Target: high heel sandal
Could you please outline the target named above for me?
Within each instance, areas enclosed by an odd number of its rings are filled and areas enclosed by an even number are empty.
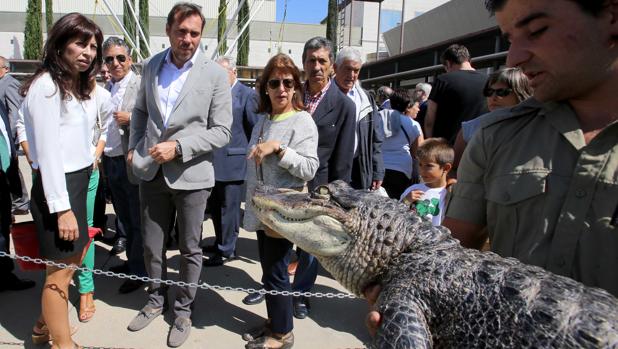
[[[94,303],[94,299],[93,298],[92,300],[92,306],[88,307],[87,302],[82,302],[82,296],[86,296],[86,300],[87,299],[89,294],[92,299],[93,297],[93,292],[89,292],[80,295],[79,315],[78,316],[79,321],[83,323],[89,322],[93,317],[96,311],[96,308]]]
[[[42,344],[47,343],[53,341],[53,339],[46,324],[41,322],[37,320],[35,326],[33,327],[31,336],[33,344]],[[70,326],[70,333],[72,337],[77,331],[77,326]]]

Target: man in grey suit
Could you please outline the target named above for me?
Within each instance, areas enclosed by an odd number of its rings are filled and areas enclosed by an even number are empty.
[[[247,147],[253,127],[258,122],[257,109],[257,95],[253,89],[244,85],[237,80],[236,66],[234,58],[225,56],[218,59],[217,63],[226,69],[233,99],[233,113],[232,136],[229,144],[213,152],[213,162],[215,174],[215,185],[208,201],[216,237],[214,245],[204,247],[202,251],[214,253],[214,256],[203,262],[205,267],[220,266],[236,258],[236,243],[240,226],[240,207],[243,194],[247,160],[246,161]]]
[[[201,36],[205,20],[200,6],[189,3],[176,3],[167,17],[166,32],[170,42],[170,48],[154,56],[144,63],[141,85],[132,115],[128,159],[134,173],[140,180],[140,198],[142,209],[142,231],[144,243],[144,255],[147,272],[151,278],[166,278],[165,239],[172,221],[170,212],[176,208],[179,231],[180,269],[180,280],[189,283],[198,283],[202,265],[202,251],[199,245],[206,202],[215,180],[212,162],[213,150],[225,146],[230,139],[232,121],[231,94],[225,70],[214,62],[207,59],[199,49]],[[191,326],[191,308],[197,288],[186,286],[177,289],[174,307],[175,319],[168,336],[168,346],[178,347],[188,338]],[[143,328],[166,309],[166,287],[158,283],[150,283],[148,303],[130,323],[128,329],[134,332]]]
[[[11,138],[16,138],[16,124],[18,116],[18,110],[22,102],[23,98],[19,92],[21,85],[15,78],[8,74],[10,70],[10,65],[6,57],[0,56],[0,103],[8,115],[10,127]],[[15,182],[19,181],[22,188],[21,194],[12,194],[12,214],[24,215],[29,213],[29,198],[27,188],[24,182],[23,177],[19,169],[17,157],[13,157],[11,165],[18,170],[12,171],[11,180]]]
[[[130,132],[129,127],[132,111],[134,107],[141,80],[140,76],[132,72],[132,60],[129,47],[121,38],[111,36],[103,44],[103,59],[111,75],[111,80],[106,86],[111,91],[111,101],[114,106],[114,113],[107,128],[108,132],[103,159],[103,167],[112,196],[113,205],[117,218],[117,231],[122,230],[126,233],[126,238],[120,236],[119,239],[126,239],[126,247],[127,263],[117,267],[113,271],[129,273],[140,276],[146,276],[143,253],[140,216],[139,183],[131,171],[127,171],[126,158]],[[143,281],[126,279],[119,289],[119,293],[129,293],[143,286]]]

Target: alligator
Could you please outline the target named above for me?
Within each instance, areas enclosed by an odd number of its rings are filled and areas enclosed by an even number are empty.
[[[524,264],[513,258],[503,258],[493,253],[463,248],[446,228],[432,226],[431,222],[415,214],[405,204],[365,191],[352,189],[344,182],[336,181],[306,193],[263,186],[258,188],[252,198],[258,218],[265,224],[304,250],[314,255],[331,275],[348,290],[360,297],[367,286],[378,282],[383,287],[375,306],[382,315],[381,325],[369,348],[618,348],[618,299],[603,290],[586,286],[569,278],[553,274],[538,267]]]

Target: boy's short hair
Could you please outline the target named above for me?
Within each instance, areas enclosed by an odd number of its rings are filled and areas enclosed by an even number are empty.
[[[435,162],[442,167],[448,164],[453,164],[454,160],[454,151],[445,138],[431,138],[426,140],[421,144],[417,150],[417,156],[418,160],[423,159]]]

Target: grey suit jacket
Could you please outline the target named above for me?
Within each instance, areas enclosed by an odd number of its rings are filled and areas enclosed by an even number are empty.
[[[161,112],[158,91],[158,75],[169,49],[154,56],[144,63],[143,75],[132,115],[128,150],[134,150],[132,165],[133,173],[142,180],[149,181],[153,179],[160,168],[167,184],[170,188],[180,190],[194,190],[212,187],[215,181],[212,160],[212,151],[227,144],[231,138],[232,110],[231,96],[227,74],[223,68],[205,57],[203,53],[199,52],[194,65],[190,71],[170,115],[167,128],[164,125],[164,117]],[[162,141],[179,141],[182,149],[182,156],[160,165],[150,156],[148,150]]]
[[[0,79],[0,102],[8,113],[10,125],[10,128],[12,136],[16,136],[16,124],[18,117],[18,110],[23,100],[23,96],[18,93],[21,86],[20,82],[8,74],[4,74],[6,75]]]

